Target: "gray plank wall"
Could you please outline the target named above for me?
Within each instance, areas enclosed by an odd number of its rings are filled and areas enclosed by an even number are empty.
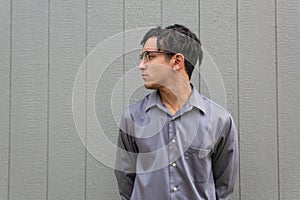
[[[121,78],[137,65],[139,50],[131,43],[140,41],[139,31],[133,32],[129,30],[138,28],[179,23],[187,25],[200,37],[204,47],[219,70],[226,92],[226,101],[217,102],[227,107],[232,114],[239,131],[240,169],[233,197],[236,200],[252,199],[297,200],[300,195],[300,148],[298,144],[300,140],[300,89],[300,4],[298,0],[281,0],[251,1],[241,0],[217,1],[194,0],[190,1],[152,0],[115,0],[111,1],[91,0],[59,0],[37,1],[32,0],[18,1],[0,0],[0,7],[0,200],[21,200],[62,199],[67,200],[118,199],[116,183],[113,173],[113,169],[105,165],[84,147],[76,131],[72,109],[72,93],[77,71],[85,58],[97,45],[121,32],[121,39],[118,45],[109,48],[119,48],[124,53],[110,64],[99,81],[95,98],[98,119],[108,139],[115,143],[118,129],[111,109],[112,93],[118,81],[122,80],[116,94],[120,98],[113,108],[119,112],[128,104],[126,89],[132,84],[131,77]],[[205,64],[197,68],[192,80],[195,86],[204,94],[214,99],[206,79],[203,75],[209,66]],[[130,102],[134,102],[148,92],[139,86],[131,95]],[[87,135],[90,125],[90,116],[86,114],[82,123]],[[93,105],[89,105],[86,99],[84,110]],[[89,86],[89,79],[84,82]]]

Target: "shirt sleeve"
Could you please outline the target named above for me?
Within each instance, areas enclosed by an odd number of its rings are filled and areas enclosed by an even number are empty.
[[[238,168],[238,141],[237,132],[232,118],[229,114],[224,124],[223,131],[222,129],[221,135],[215,147],[215,152],[212,157],[214,178],[216,191],[216,199],[221,200],[230,200],[231,196],[233,192],[234,185],[237,174]]]
[[[120,194],[122,200],[129,200],[131,196],[134,184],[136,174],[135,172],[136,168],[136,164],[137,152],[138,152],[134,137],[124,132],[125,130],[126,132],[126,127],[125,127],[121,125],[123,128],[119,130],[117,150],[115,168],[114,172],[118,183],[119,194]]]

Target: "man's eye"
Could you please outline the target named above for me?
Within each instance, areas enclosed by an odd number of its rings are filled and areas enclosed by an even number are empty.
[[[156,56],[150,55],[149,55],[148,58],[150,60],[151,60]]]

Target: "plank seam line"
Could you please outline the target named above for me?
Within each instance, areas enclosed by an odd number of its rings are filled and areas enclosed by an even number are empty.
[[[122,51],[123,56],[122,54],[122,60],[123,70],[122,75],[126,74],[125,73],[125,54],[124,56],[125,52],[125,33],[126,29],[125,25],[126,17],[125,19],[126,15],[125,11],[126,7],[125,0],[123,0],[123,39],[122,46],[123,44]],[[125,107],[125,79],[123,79],[123,86],[122,90],[123,88],[122,101],[122,107],[124,111]]]
[[[201,35],[200,37],[201,32],[200,27],[200,10],[201,12],[200,0],[196,1],[198,2],[198,35],[200,42],[201,40]],[[201,70],[200,66],[201,67],[200,61],[200,57],[199,55],[199,60],[198,67],[199,73],[198,77],[199,81],[198,85],[199,89],[198,89],[201,94]]]
[[[161,20],[160,18],[161,22],[161,26],[163,26],[163,18],[164,20],[163,16],[163,12],[164,14],[163,9],[163,0],[160,0],[160,13],[161,17],[160,15]]]
[[[88,71],[87,64],[86,62],[85,78],[85,140],[84,142],[86,146],[82,145],[84,146],[84,199],[86,200],[87,198],[87,144],[87,122],[88,124],[87,115],[87,106],[88,102],[87,98],[88,88]],[[85,0],[85,39],[85,58],[87,57],[88,53],[88,0]]]
[[[276,87],[276,118],[277,144],[277,176],[278,181],[277,185],[278,189],[278,198],[279,200],[281,195],[280,192],[280,152],[279,127],[279,96],[278,91],[279,93],[278,82],[278,44],[278,24],[277,5],[277,0],[274,1],[275,5],[275,10],[274,14],[275,22],[274,20],[275,26],[275,31],[274,29],[275,35],[275,59],[276,81]]]
[[[10,177],[11,169],[11,130],[12,112],[12,27],[13,29],[12,24],[13,0],[11,0],[10,3],[10,45],[9,65],[10,68],[9,73],[9,124],[8,143],[8,178],[7,185],[8,183],[7,194],[7,199],[9,200],[10,198],[10,194],[11,176]]]
[[[47,134],[46,159],[46,196],[46,200],[48,200],[49,190],[49,146],[50,140],[49,142],[50,126],[50,0],[48,0],[48,42],[48,48],[47,57],[48,61],[47,65],[48,69],[47,76],[47,98]]]
[[[240,72],[239,68],[240,64],[239,60],[240,56],[240,51],[239,47],[240,43],[239,38],[239,5],[238,0],[236,0],[236,45],[237,63],[237,102],[238,106],[237,106],[238,124],[238,139],[239,161],[239,173],[238,171],[239,177],[239,199],[241,200],[242,193],[241,180],[241,172],[240,155],[240,136],[241,138],[240,129],[240,86],[239,88],[240,80]]]

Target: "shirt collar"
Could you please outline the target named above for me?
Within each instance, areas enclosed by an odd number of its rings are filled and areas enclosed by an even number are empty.
[[[197,108],[203,112],[205,115],[206,111],[205,100],[206,98],[200,94],[199,93],[196,89],[195,90],[193,86],[191,83],[192,91],[192,92],[188,100],[184,106],[182,107],[188,106],[192,106]],[[158,89],[149,94],[147,105],[146,107],[146,111],[148,111],[151,107],[155,106],[155,105],[159,107],[163,107],[163,105],[160,98]]]
[[[163,105],[160,99],[159,92],[160,91],[156,90],[151,93],[150,94],[148,97],[148,103],[147,101],[146,111],[147,111],[152,107],[156,105],[157,106],[163,106]]]

